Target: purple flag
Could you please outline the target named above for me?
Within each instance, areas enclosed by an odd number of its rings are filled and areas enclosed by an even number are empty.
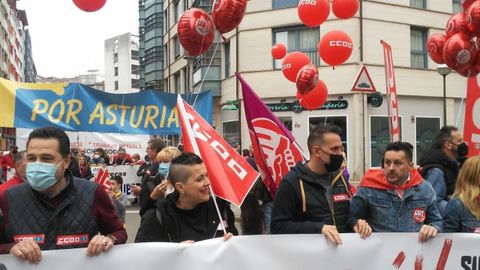
[[[239,73],[235,73],[242,86],[243,102],[250,136],[256,162],[261,173],[263,181],[273,197],[282,179],[297,162],[304,160],[304,155],[301,149],[290,132],[284,125],[268,108],[261,100]]]

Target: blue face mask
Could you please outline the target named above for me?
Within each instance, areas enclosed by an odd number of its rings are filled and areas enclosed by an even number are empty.
[[[37,191],[41,191],[45,190],[54,185],[57,181],[55,175],[57,167],[65,160],[62,161],[55,165],[55,164],[39,162],[28,162],[26,168],[26,173],[27,181],[31,188]]]
[[[169,171],[170,163],[160,163],[159,166],[159,172],[165,177],[166,177]]]

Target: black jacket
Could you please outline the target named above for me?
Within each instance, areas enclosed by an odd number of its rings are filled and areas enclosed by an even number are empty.
[[[447,192],[447,196],[451,196],[455,189],[456,181],[459,171],[459,163],[447,156],[445,152],[440,149],[431,149],[420,159],[419,164],[423,168],[421,172],[421,176],[425,177],[430,169],[435,168],[440,168],[443,172],[445,179],[446,188]]]
[[[291,234],[320,233],[324,225],[336,225],[337,229],[340,233],[351,232],[355,222],[350,214],[350,201],[351,195],[349,191],[349,184],[342,180],[341,172],[328,173],[324,175],[320,175],[313,173],[305,164],[300,162],[283,178],[280,184],[275,197],[272,213],[271,232],[274,234]],[[337,180],[332,184],[333,179]]]
[[[156,207],[149,210],[142,216],[141,223],[136,236],[135,242],[180,242],[188,240],[199,241],[213,238],[223,236],[223,232],[219,227],[219,219],[212,197],[208,202],[197,205],[194,211],[201,211],[207,218],[202,220],[206,220],[206,224],[195,224],[196,229],[200,229],[193,234],[191,230],[186,236],[184,217],[178,213],[178,209],[175,205],[179,195],[176,191],[162,200],[157,201]],[[235,226],[235,218],[228,203],[222,200],[217,199],[219,209],[223,219],[227,221],[228,227],[225,229],[237,236],[238,232]]]
[[[154,177],[158,174],[159,163],[154,162],[149,165],[146,169],[141,181],[141,189],[139,197],[139,204],[141,208],[139,213],[142,217],[146,212],[147,210],[151,208],[149,204],[150,199],[150,195],[153,190],[161,181],[159,181]]]

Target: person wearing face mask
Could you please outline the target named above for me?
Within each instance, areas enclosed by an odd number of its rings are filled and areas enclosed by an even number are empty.
[[[350,212],[350,201],[351,197],[349,185],[345,180],[340,169],[343,162],[343,148],[340,135],[340,128],[333,125],[318,125],[310,134],[307,141],[310,157],[309,162],[298,162],[282,180],[276,193],[273,205],[271,227],[271,234],[306,234],[323,233],[328,240],[338,245],[343,243],[339,233],[343,233],[355,231],[363,238],[368,237],[371,233],[371,227],[362,219],[354,220]]]
[[[175,147],[170,146],[166,147],[157,154],[156,159],[159,164],[158,167],[158,172],[148,180],[147,185],[148,189],[151,190],[148,200],[141,208],[141,212],[145,213],[149,209],[154,207],[157,200],[165,198],[165,196],[173,192],[175,190],[171,184],[167,179],[171,162],[175,157],[181,154],[179,150]]]
[[[34,265],[42,260],[42,250],[48,250],[86,247],[87,256],[95,256],[111,249],[113,245],[125,243],[127,238],[126,231],[117,216],[109,197],[104,188],[96,183],[82,180],[72,176],[68,168],[71,161],[70,152],[70,140],[64,131],[55,127],[47,127],[37,129],[31,132],[27,141],[27,154],[26,173],[27,183],[15,186],[0,194],[0,254],[10,254],[21,260],[26,260]]]
[[[461,134],[455,126],[445,126],[440,129],[436,135],[431,149],[419,160],[419,164],[421,167],[421,173],[425,180],[431,183],[435,191],[437,198],[437,202],[440,212],[443,216],[447,204],[455,190],[456,180],[459,173],[460,161],[464,160],[468,153],[468,147],[462,138]]]
[[[0,186],[0,193],[1,193],[12,187],[23,183],[26,182],[26,151],[21,151],[13,155],[14,160],[15,174],[14,176]]]
[[[367,171],[362,179],[357,192],[351,201],[351,211],[355,218],[364,219],[369,223],[374,232],[418,232],[419,241],[424,242],[433,238],[443,230],[443,221],[437,206],[435,193],[431,185],[425,181],[415,168],[412,159],[413,146],[406,142],[394,142],[387,145],[384,155],[383,169],[372,169]]]

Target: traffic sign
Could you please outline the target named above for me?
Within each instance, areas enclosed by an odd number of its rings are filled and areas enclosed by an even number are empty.
[[[376,90],[372,80],[366,68],[363,64],[360,70],[352,87],[352,91],[356,91],[372,93],[376,92]]]

